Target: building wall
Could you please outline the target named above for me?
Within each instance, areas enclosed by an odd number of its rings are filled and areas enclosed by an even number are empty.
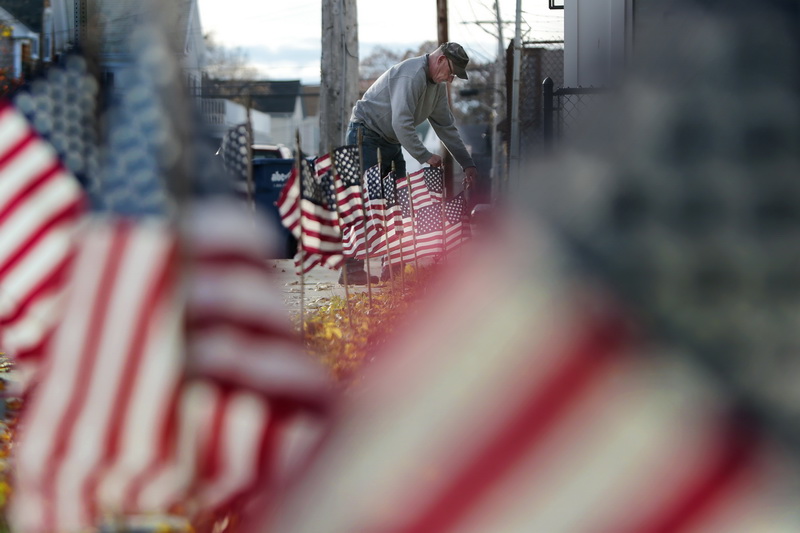
[[[564,16],[565,32],[565,52],[564,77],[565,85],[571,87],[603,87],[613,84],[614,80],[622,71],[629,56],[632,39],[633,6],[634,0],[565,0]]]

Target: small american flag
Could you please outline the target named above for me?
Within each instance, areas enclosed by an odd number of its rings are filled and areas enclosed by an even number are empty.
[[[365,194],[366,198],[365,207],[367,224],[375,234],[373,255],[386,255],[393,245],[399,245],[399,237],[402,232],[402,214],[397,200],[396,187],[393,172],[382,177],[378,166],[376,164],[365,172]]]
[[[306,272],[319,264],[334,269],[339,268],[343,262],[342,247],[342,232],[336,205],[335,188],[332,174],[323,168],[324,161],[318,161],[315,169],[314,163],[301,156],[299,166],[299,173],[296,167],[282,189],[276,204],[280,213],[282,223],[298,240],[298,253],[294,260],[299,271]]]
[[[222,156],[224,166],[237,182],[246,184],[248,169],[250,162],[248,155],[248,147],[251,143],[250,138],[246,124],[240,124],[228,130],[223,138],[218,155]]]
[[[400,231],[390,227],[386,241],[390,243],[389,264],[396,264],[426,257],[437,257],[458,247],[466,237],[464,220],[466,208],[466,202],[463,192],[448,200],[443,200],[443,182],[441,168],[425,168],[397,181],[395,190],[404,229]]]
[[[51,80],[38,80],[38,99],[27,93],[20,93],[15,103],[0,102],[0,349],[15,358],[22,375],[22,388],[26,387],[29,380],[33,378],[42,359],[44,343],[61,315],[61,301],[67,273],[71,262],[74,233],[86,203],[84,192],[74,174],[68,170],[52,144],[43,139],[35,127],[37,123],[62,142],[62,128],[69,128],[70,124],[50,124],[41,113],[40,106],[47,106],[47,93],[61,90],[52,84],[61,77],[51,75]],[[84,118],[80,113],[70,114],[60,111],[62,121],[79,121]],[[85,168],[86,161],[76,156],[71,159],[74,168]],[[34,122],[21,112],[19,105],[26,109]],[[75,74],[79,86],[81,74]]]
[[[370,169],[362,178],[358,156],[359,152],[357,146],[344,146],[333,151],[337,183],[337,197],[343,229],[343,243],[345,256],[360,259],[365,259],[369,256],[375,256],[385,251],[383,224],[375,217],[374,205],[369,204],[375,200],[369,196],[367,180],[374,179],[371,174],[374,170]]]

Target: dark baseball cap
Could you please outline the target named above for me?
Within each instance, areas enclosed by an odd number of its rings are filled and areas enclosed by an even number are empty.
[[[464,49],[460,44],[453,42],[445,42],[440,48],[445,56],[450,60],[453,68],[453,72],[461,79],[468,79],[466,68],[469,61],[469,58]]]

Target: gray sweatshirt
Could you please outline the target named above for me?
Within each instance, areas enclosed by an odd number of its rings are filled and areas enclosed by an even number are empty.
[[[415,127],[427,119],[440,139],[462,168],[474,166],[472,158],[465,146],[455,126],[454,118],[448,106],[446,83],[433,83],[428,74],[428,55],[407,59],[394,66],[381,75],[365,93],[361,100],[356,102],[351,117],[351,121],[363,123],[366,127],[378,133],[388,142],[399,143],[420,163],[425,163],[433,154],[427,150],[415,132]]]

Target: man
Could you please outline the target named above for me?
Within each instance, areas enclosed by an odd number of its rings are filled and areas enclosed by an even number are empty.
[[[382,158],[381,175],[388,173],[394,163],[398,177],[407,174],[401,147],[420,163],[436,167],[441,166],[442,157],[427,150],[414,129],[427,119],[437,135],[465,172],[464,184],[468,188],[477,178],[477,169],[457,129],[448,103],[447,84],[456,77],[467,79],[466,67],[469,59],[463,47],[457,43],[447,42],[431,53],[406,60],[394,66],[379,77],[354,106],[347,134],[347,144],[357,144],[359,129],[362,133],[362,149],[364,168],[369,168],[378,163],[378,149]],[[347,284],[366,285],[367,277],[361,260],[348,259],[343,268],[347,270]],[[380,277],[385,280],[392,274],[386,264]],[[344,271],[339,276],[339,283],[344,283]]]

